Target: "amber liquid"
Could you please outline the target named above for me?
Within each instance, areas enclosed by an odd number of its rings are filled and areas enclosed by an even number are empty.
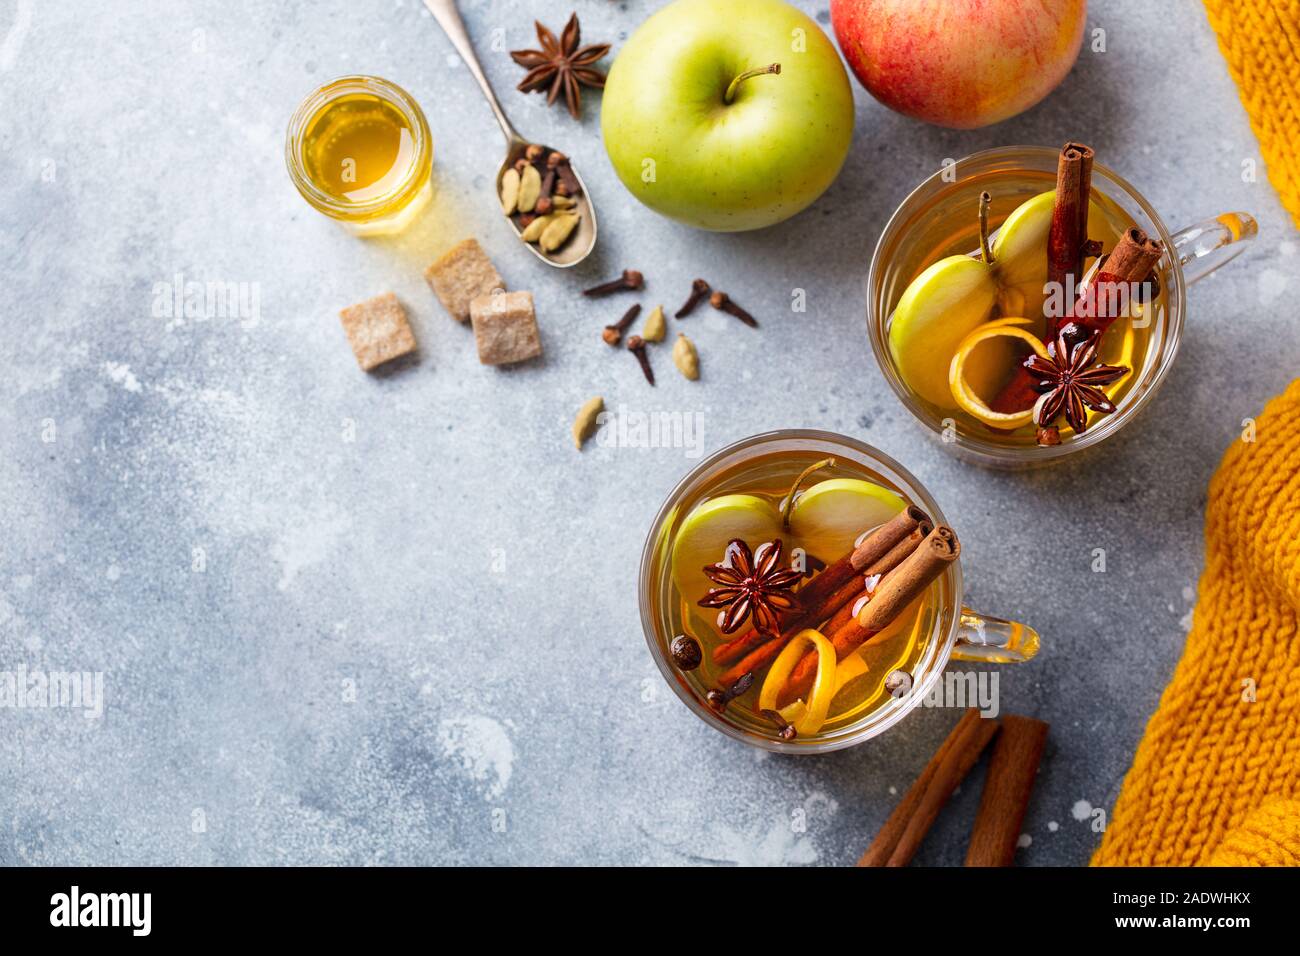
[[[303,140],[303,165],[312,181],[323,191],[343,202],[368,203],[396,190],[406,178],[416,157],[414,134],[406,117],[392,104],[374,95],[357,93],[345,95],[325,104],[309,121]]]
[[[963,182],[961,189],[946,195],[918,218],[887,278],[890,315],[909,283],[933,263],[948,256],[976,253],[980,246],[977,197],[984,190],[991,192],[990,229],[995,230],[1021,203],[1055,187],[1054,177],[1034,171],[1019,170],[990,173]],[[1153,316],[1163,314],[1166,303],[1164,288],[1146,304],[1133,303],[1112,323],[1101,339],[1098,362],[1130,368],[1131,372],[1105,389],[1117,407],[1139,379],[1146,362],[1156,360],[1157,349],[1151,332],[1158,326]],[[959,431],[1007,445],[1035,445],[1036,426],[1030,424],[1011,432],[994,430],[956,405],[940,408],[914,392],[914,397],[939,421],[951,420]],[[1103,252],[1109,252],[1135,221],[1112,200],[1096,188],[1092,190],[1088,237],[1102,241]],[[1015,315],[1033,319],[1027,329],[1041,337],[1047,332],[1043,309],[1047,297],[1041,294],[998,304],[989,320]],[[1028,345],[1002,339],[976,347],[980,349],[1001,349],[1006,371],[998,386],[979,393],[989,403],[1030,353]],[[1074,434],[1061,419],[1057,423],[1065,440]],[[1090,411],[1088,423],[1091,428],[1101,416]],[[1090,257],[1084,264],[1085,276],[1096,260]],[[922,342],[909,347],[925,347]]]
[[[891,624],[881,642],[865,646],[839,663],[837,673],[853,675],[834,697],[827,720],[817,738],[860,720],[891,700],[883,686],[886,675],[895,668],[913,672],[929,646],[937,625],[941,584],[937,582],[924,597],[907,609]],[[673,528],[701,502],[726,494],[741,493],[765,498],[778,508],[795,478],[807,467],[825,456],[817,453],[783,452],[769,455],[759,455],[728,470],[702,492],[681,502]],[[719,676],[737,662],[716,665],[711,658],[715,647],[752,629],[748,621],[731,635],[722,634],[717,625],[720,616],[716,610],[698,607],[697,601],[704,595],[682,595],[671,582],[665,586],[661,606],[654,610],[655,617],[668,616],[668,634],[687,633],[698,640],[704,653],[701,667],[681,675],[700,697],[720,687]],[[767,668],[756,671],[752,689],[729,704],[725,714],[729,721],[767,736],[774,732],[773,722],[755,712]],[[837,465],[817,471],[814,481],[832,478],[858,478],[880,484],[907,498],[906,492],[882,476],[855,463],[840,461]],[[810,568],[834,562],[843,554],[811,555]],[[673,549],[671,529],[661,554],[668,561]],[[786,561],[792,560],[791,542],[786,542]]]

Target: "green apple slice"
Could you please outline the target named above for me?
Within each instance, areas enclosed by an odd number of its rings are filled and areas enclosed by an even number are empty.
[[[1046,253],[1054,209],[1055,189],[1037,195],[1018,206],[1002,224],[993,240],[994,274],[1000,290],[999,298],[1000,310],[1003,315],[1033,317],[1041,316],[1045,298],[1043,287],[1047,281],[1048,271]],[[1089,239],[1104,239],[1105,212],[1096,203],[1089,201]]]
[[[798,496],[790,512],[790,530],[794,540],[809,553],[829,563],[851,550],[861,533],[884,523],[904,509],[906,502],[895,492],[876,483],[859,479],[837,478],[816,483]]]
[[[753,549],[762,543],[781,537],[782,523],[780,514],[768,500],[747,494],[728,494],[700,503],[689,513],[678,530],[673,544],[672,567],[675,584],[683,598],[692,603],[703,597],[713,585],[702,571],[705,566],[721,562],[728,544],[733,539],[742,539]]]
[[[901,376],[910,389],[939,408],[957,408],[949,387],[947,370],[959,344],[967,335],[990,317],[996,300],[998,287],[991,268],[981,260],[965,256],[950,256],[931,265],[908,286],[895,309],[889,328],[890,349]],[[991,386],[978,380],[978,369],[968,375],[974,388]]]
[[[1036,283],[1039,292],[1047,276],[1047,244],[1053,213],[1055,194],[1053,190],[1038,195],[1018,205],[1002,224],[992,242],[995,273],[999,284],[1006,286],[1022,286]]]

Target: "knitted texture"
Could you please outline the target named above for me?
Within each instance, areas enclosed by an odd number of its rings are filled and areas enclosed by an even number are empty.
[[[1300,801],[1278,799],[1268,801],[1248,816],[1242,825],[1231,831],[1210,859],[1210,864],[1216,866],[1300,866]]]
[[[1300,229],[1300,0],[1205,0],[1206,10],[1258,140],[1273,183],[1296,226]]]
[[[1234,863],[1294,860],[1300,847],[1300,526],[1300,383],[1299,379],[1265,408],[1253,433],[1233,441],[1210,485],[1205,524],[1206,559],[1187,647],[1141,741],[1093,865],[1202,865],[1230,858]]]

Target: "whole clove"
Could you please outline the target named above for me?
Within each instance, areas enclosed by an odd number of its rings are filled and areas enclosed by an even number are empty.
[[[702,300],[708,297],[711,290],[709,283],[700,278],[693,280],[691,293],[685,303],[675,314],[675,318],[680,319],[690,314]]]
[[[903,670],[896,669],[888,673],[884,682],[884,688],[893,698],[900,698],[906,696],[912,690],[913,682],[911,674]]]
[[[706,695],[706,700],[710,707],[719,713],[723,712],[731,701],[747,692],[754,682],[754,673],[750,671],[744,674],[728,688],[724,690],[711,690]]]
[[[797,732],[793,725],[788,722],[780,713],[774,710],[766,709],[760,711],[762,715],[773,722],[778,728],[778,736],[783,740],[788,742],[793,740],[797,737]]]
[[[627,347],[636,357],[649,384],[653,386],[655,382],[654,375],[646,351],[646,343],[640,335],[633,335],[628,340]]]
[[[616,346],[621,342],[623,333],[637,317],[642,309],[639,303],[629,308],[620,320],[614,324],[605,326],[602,335],[603,341],[612,346]]]
[[[734,316],[750,327],[757,328],[758,324],[754,318],[748,312],[732,301],[726,293],[721,291],[714,291],[710,298],[710,304],[714,308]]]
[[[617,278],[582,291],[584,296],[593,297],[600,297],[624,290],[640,290],[644,284],[644,279],[642,273],[633,269],[627,269]]]

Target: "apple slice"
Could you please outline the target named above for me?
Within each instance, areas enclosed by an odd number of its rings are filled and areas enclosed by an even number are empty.
[[[939,408],[956,408],[948,383],[948,367],[961,341],[991,316],[998,290],[991,267],[978,259],[960,255],[947,257],[929,266],[905,290],[891,318],[889,330],[890,349],[901,376],[910,389]],[[978,381],[978,369],[967,372],[974,388],[992,391],[998,383]]]
[[[782,522],[778,510],[765,499],[746,494],[728,494],[700,503],[689,513],[678,530],[673,544],[672,567],[674,581],[682,597],[692,603],[704,597],[713,584],[702,571],[704,567],[722,561],[728,543],[735,538],[742,539],[752,548],[781,536]],[[710,623],[716,627],[716,622],[710,618]]]
[[[829,563],[851,550],[861,533],[884,523],[906,507],[906,501],[894,492],[880,485],[860,479],[836,478],[814,484],[797,497],[790,512],[790,531],[794,541],[809,553]]]
[[[994,272],[1000,291],[1001,312],[1006,315],[1040,315],[1045,297],[1043,290],[1048,274],[1046,252],[1055,202],[1055,189],[1037,195],[1022,203],[1004,220],[993,239]],[[1089,239],[1104,239],[1105,212],[1094,202],[1089,203]]]

